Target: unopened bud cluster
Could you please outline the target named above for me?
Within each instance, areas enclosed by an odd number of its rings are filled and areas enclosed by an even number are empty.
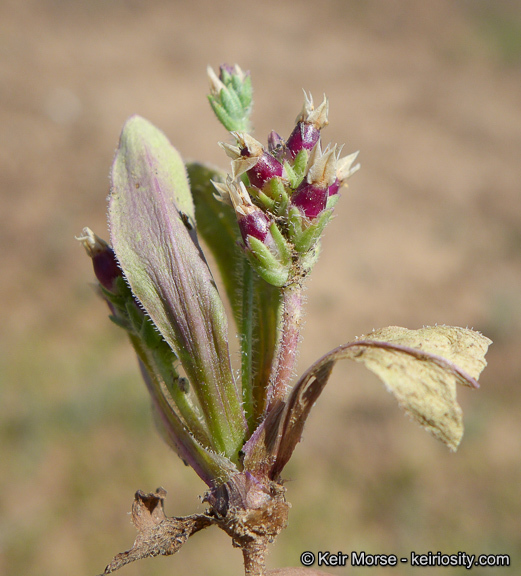
[[[207,71],[210,82],[210,93],[208,97],[209,102],[213,110],[220,122],[231,130],[239,130],[250,131],[250,126],[249,117],[250,117],[252,105],[252,91],[251,78],[249,72],[243,72],[238,65],[230,66],[225,64],[220,66],[219,75],[218,77],[210,66]]]
[[[328,145],[323,149],[321,143],[321,131],[328,123],[328,101],[326,97],[319,106],[315,107],[311,95],[305,94],[305,103],[291,134],[286,141],[274,131],[269,134],[267,148],[246,132],[231,131],[235,144],[219,143],[231,160],[231,173],[225,182],[214,182],[218,199],[234,207],[247,256],[258,274],[268,282],[279,287],[292,283],[311,269],[318,255],[320,237],[332,214],[333,208],[338,198],[339,189],[358,168],[359,164],[354,165],[358,152],[340,158],[342,146]]]

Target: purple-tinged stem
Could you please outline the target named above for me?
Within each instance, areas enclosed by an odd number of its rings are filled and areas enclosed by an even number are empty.
[[[268,412],[277,404],[279,400],[284,400],[295,368],[297,353],[300,337],[300,332],[302,316],[302,286],[298,283],[292,283],[282,289],[283,310],[281,330],[281,335],[278,348],[277,362],[271,374],[268,395]]]

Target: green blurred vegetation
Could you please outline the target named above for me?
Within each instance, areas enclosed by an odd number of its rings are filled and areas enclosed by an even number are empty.
[[[504,64],[513,66],[521,64],[521,8],[519,2],[489,2],[476,2],[472,8],[478,33],[484,45]]]

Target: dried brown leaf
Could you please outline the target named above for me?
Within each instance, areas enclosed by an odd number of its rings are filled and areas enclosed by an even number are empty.
[[[456,383],[478,388],[477,378],[486,365],[484,358],[491,341],[479,333],[468,329],[445,326],[435,326],[414,330],[398,327],[390,327],[375,331],[353,342],[343,345],[328,353],[307,370],[296,384],[285,405],[282,415],[273,424],[278,430],[263,431],[264,437],[276,437],[278,441],[272,442],[268,451],[275,456],[270,476],[275,479],[279,476],[300,439],[306,418],[327,382],[334,365],[339,359],[348,359],[363,363],[369,369],[378,375],[408,415],[452,450],[456,450],[463,434],[462,411],[456,400]],[[252,454],[260,448],[251,446]]]
[[[381,379],[408,415],[455,452],[460,442],[463,434],[462,411],[456,399],[456,383],[476,388],[480,386],[476,380],[486,365],[484,358],[491,341],[479,333],[468,329],[445,326],[435,326],[414,330],[397,327],[389,327],[374,332],[354,344],[363,344],[354,355],[349,355],[353,360],[361,362]]]
[[[171,555],[176,553],[192,534],[208,526],[214,522],[212,518],[202,514],[198,514],[185,517],[165,517],[163,506],[166,491],[159,487],[155,493],[146,494],[140,491],[136,492],[135,499],[132,506],[132,521],[138,531],[138,535],[131,549],[116,555],[112,561],[105,569],[103,575],[110,574],[127,564],[140,559],[162,555]]]

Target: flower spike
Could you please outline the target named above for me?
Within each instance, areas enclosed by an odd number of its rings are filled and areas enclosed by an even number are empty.
[[[142,375],[151,398],[155,419],[165,440],[209,487],[203,501],[209,505],[204,514],[167,518],[163,511],[164,489],[148,494],[137,491],[131,517],[139,533],[131,550],[117,555],[103,573],[109,574],[131,561],[151,556],[175,554],[190,535],[212,524],[221,527],[243,553],[246,575],[266,574],[264,559],[267,547],[286,525],[289,505],[285,500],[282,473],[302,435],[306,419],[323,390],[337,361],[347,359],[362,363],[376,374],[412,418],[455,451],[463,431],[461,409],[456,401],[456,384],[478,387],[477,379],[486,364],[484,359],[490,340],[468,329],[438,326],[413,331],[394,326],[376,331],[334,349],[312,365],[289,391],[294,375],[303,317],[303,283],[318,258],[323,230],[332,217],[340,186],[358,169],[357,152],[340,158],[342,145],[321,146],[320,132],[328,123],[328,98],[316,107],[309,93],[287,143],[274,131],[269,134],[266,148],[248,133],[252,99],[250,76],[237,66],[223,64],[217,74],[209,67],[210,105],[236,142],[220,144],[232,161],[232,175],[195,162],[186,166],[165,135],[143,118],[134,115],[125,123],[112,168],[108,215],[112,248],[86,227],[79,238],[92,260],[100,294],[110,306],[113,322],[125,329],[137,354]],[[234,316],[240,348],[240,371],[232,369],[226,312],[197,235],[212,252]]]

